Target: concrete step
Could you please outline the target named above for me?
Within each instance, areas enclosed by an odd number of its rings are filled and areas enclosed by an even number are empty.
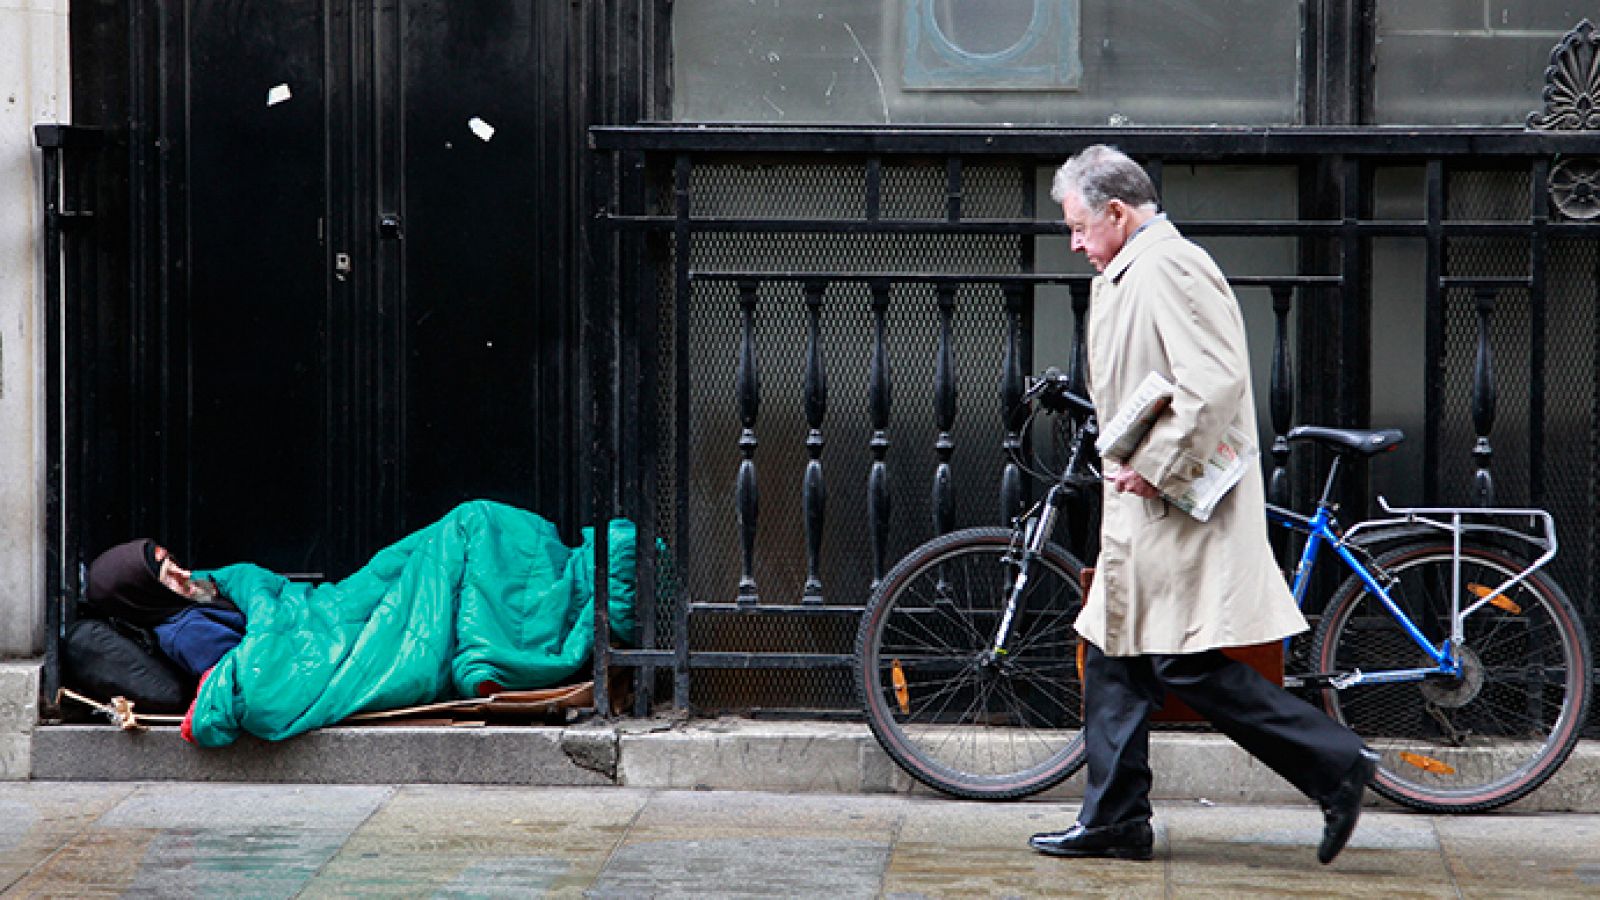
[[[144,732],[122,732],[108,725],[41,725],[32,730],[29,777],[40,780],[346,783],[460,783],[845,793],[933,793],[905,776],[883,753],[864,724],[824,722],[780,722],[720,719],[679,722],[641,720],[545,727],[513,726],[333,727],[274,744],[248,738],[227,749],[201,750],[181,740],[175,728],[157,727]],[[1219,734],[1158,731],[1151,741],[1155,799],[1268,804],[1306,802],[1292,787]],[[1553,780],[1511,809],[1600,813],[1600,745],[1586,740]],[[1067,801],[1082,794],[1082,771],[1043,798]]]

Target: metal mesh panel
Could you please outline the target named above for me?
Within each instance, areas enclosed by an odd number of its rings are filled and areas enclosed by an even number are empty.
[[[865,213],[865,168],[861,165],[824,166],[764,163],[731,163],[727,164],[696,164],[690,175],[691,215],[697,218],[711,217],[826,220],[844,218],[862,218]]]
[[[1562,547],[1552,571],[1587,622],[1592,651],[1600,652],[1600,602],[1596,601],[1595,571],[1600,562],[1600,537],[1592,504],[1600,485],[1600,451],[1597,447],[1597,387],[1600,383],[1600,322],[1595,314],[1600,301],[1600,250],[1591,238],[1552,241],[1547,256],[1546,282],[1548,301],[1546,392],[1546,495],[1544,504],[1556,517]],[[1600,706],[1592,711],[1587,737],[1600,736]]]
[[[1489,327],[1498,403],[1491,440],[1497,504],[1538,503],[1556,516],[1562,548],[1550,571],[1584,615],[1593,645],[1600,634],[1600,613],[1594,602],[1594,575],[1600,542],[1591,501],[1600,485],[1595,430],[1600,348],[1595,309],[1600,299],[1600,254],[1592,240],[1552,240],[1546,252],[1544,432],[1542,460],[1529,456],[1532,317],[1531,298],[1524,288],[1497,291]],[[1468,495],[1475,466],[1470,452],[1476,436],[1471,421],[1471,387],[1477,340],[1475,296],[1458,288],[1446,296],[1443,407],[1439,410],[1442,500],[1449,501]],[[1450,174],[1448,218],[1459,220],[1527,220],[1531,179],[1524,171],[1460,171]],[[1527,276],[1530,264],[1530,245],[1522,238],[1455,237],[1446,242],[1445,275],[1459,277]],[[1539,466],[1544,475],[1543,497],[1530,496],[1532,466]],[[1591,719],[1587,734],[1600,732],[1599,711]]]
[[[1490,468],[1495,486],[1495,502],[1502,505],[1530,503],[1528,441],[1530,389],[1530,300],[1525,288],[1498,290],[1489,322],[1489,343],[1495,372],[1496,412],[1490,439],[1494,452]],[[1476,465],[1471,453],[1477,437],[1471,417],[1472,385],[1478,340],[1477,300],[1471,291],[1457,289],[1445,292],[1442,407],[1438,412],[1441,501],[1464,502],[1470,497]],[[1468,170],[1449,173],[1446,218],[1456,220],[1525,220],[1528,214],[1529,178],[1526,171]],[[1452,237],[1445,242],[1444,274],[1449,277],[1526,277],[1529,267],[1529,243],[1521,238]]]
[[[1489,324],[1489,344],[1493,357],[1497,398],[1493,429],[1489,436],[1493,452],[1491,467],[1497,505],[1526,505],[1529,501],[1528,415],[1529,411],[1529,303],[1526,289],[1500,291]],[[1471,453],[1477,438],[1471,415],[1473,371],[1478,339],[1477,299],[1468,291],[1450,290],[1445,297],[1445,361],[1439,423],[1439,500],[1450,504],[1471,502],[1476,462]]]
[[[816,670],[792,670],[776,669],[757,672],[743,669],[704,669],[695,671],[690,690],[690,705],[695,711],[706,714],[763,710],[839,710],[856,708],[852,673],[844,669]]]
[[[676,309],[673,286],[673,271],[671,265],[661,265],[655,272],[658,312],[656,330],[657,375],[654,393],[657,427],[654,463],[656,471],[655,513],[659,538],[666,542],[674,562],[674,590],[665,590],[664,579],[658,580],[655,649],[671,649],[673,645],[674,622],[680,604],[690,602],[683,584],[682,557],[687,548],[676,546],[677,523],[677,433],[673,412],[677,400],[676,380],[672,375],[676,368],[676,351],[674,336]],[[665,258],[672,259],[669,240],[669,252]]]
[[[740,460],[735,376],[740,324],[736,289],[729,283],[707,283],[696,287],[691,319],[690,386],[692,458],[688,509],[694,557],[687,576],[692,596],[704,601],[732,601],[741,569],[738,523],[734,512],[733,487]],[[755,458],[760,498],[754,572],[762,602],[798,602],[806,573],[800,482],[808,459],[803,402],[806,333],[805,310],[798,284],[772,284],[764,289],[757,305],[756,352],[762,385]],[[830,388],[822,460],[828,492],[821,570],[827,602],[864,603],[871,576],[870,545],[864,534],[871,426],[867,406],[867,363],[870,353],[871,314],[865,287],[842,286],[825,297],[820,337]],[[932,535],[930,503],[934,469],[933,376],[938,330],[937,304],[931,286],[904,286],[891,292],[887,327],[893,388],[888,466],[892,501],[889,561]],[[957,526],[998,523],[1001,466],[1000,363],[1004,334],[1003,299],[996,287],[974,286],[958,290],[952,328],[959,412],[952,432]]]
[[[760,502],[753,572],[762,604],[799,603],[807,572],[801,486],[807,460],[804,397],[807,310],[799,283],[761,280],[762,273],[1015,273],[1022,262],[1021,238],[989,235],[852,235],[695,232],[689,261],[694,272],[749,272],[759,281],[754,328],[760,397],[755,458]],[[662,441],[657,502],[663,534],[671,534],[679,500],[672,462],[677,451],[690,456],[683,501],[688,549],[682,574],[690,597],[702,603],[734,600],[742,565],[734,487],[741,456],[736,382],[742,315],[737,285],[726,280],[696,278],[688,302],[688,447],[673,448],[672,388],[663,386],[657,396]],[[868,381],[873,325],[870,290],[861,283],[830,283],[822,299],[819,332],[828,389],[821,459],[828,498],[819,569],[826,604],[860,605],[867,599],[873,565],[867,523],[866,488],[871,465]],[[936,291],[932,284],[892,284],[885,318],[892,389],[887,466],[892,501],[886,566],[933,534],[930,505],[935,466],[934,372],[940,320]],[[999,522],[999,476],[1003,465],[1000,383],[1005,331],[1004,297],[996,285],[959,286],[952,315],[952,350],[958,399],[952,438],[956,527]],[[859,163],[697,167],[691,179],[694,215],[754,218],[851,219],[864,215],[865,167]],[[856,702],[847,670],[695,670],[690,701],[697,710],[768,708],[851,708]],[[848,653],[853,647],[855,616],[720,615],[699,611],[691,621],[691,648],[700,651]],[[880,213],[887,218],[944,218],[947,176],[943,164],[884,166]],[[1027,189],[1016,166],[967,167],[962,173],[963,217],[1021,216]],[[659,347],[663,375],[674,371],[671,265],[663,273]]]
[[[743,612],[701,611],[691,622],[690,644],[697,650],[725,650],[756,653],[841,653],[853,642],[858,618],[848,611],[780,616],[772,614],[751,615]]]
[[[1018,272],[1020,238],[1007,235],[894,235],[712,233],[695,235],[691,263],[698,271],[870,273],[883,272],[922,274],[1002,274]]]
[[[1525,169],[1511,170],[1454,170],[1448,174],[1446,219],[1458,220],[1497,221],[1526,221],[1529,215],[1531,173]]]
[[[864,162],[825,165],[762,163],[697,164],[690,177],[691,215],[700,218],[796,219],[803,220],[860,219],[866,217],[867,169]],[[880,216],[889,219],[945,219],[947,207],[947,173],[942,159],[924,164],[895,164],[881,166]],[[1027,195],[1022,168],[996,165],[964,167],[961,174],[961,212],[963,218],[1013,218],[1023,215]]]

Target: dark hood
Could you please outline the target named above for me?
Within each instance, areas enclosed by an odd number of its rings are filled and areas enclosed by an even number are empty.
[[[149,539],[138,539],[109,548],[91,564],[88,571],[87,597],[88,605],[95,614],[149,627],[160,623],[188,605],[190,601],[178,595],[160,583],[158,576],[159,568],[154,556],[155,544]]]

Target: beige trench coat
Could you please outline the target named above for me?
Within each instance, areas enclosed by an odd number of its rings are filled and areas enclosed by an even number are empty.
[[[1088,336],[1091,396],[1102,422],[1109,422],[1148,372],[1157,371],[1178,387],[1172,404],[1125,462],[1164,494],[1177,495],[1200,471],[1198,462],[1231,424],[1254,440],[1257,430],[1242,315],[1234,296],[1214,261],[1165,219],[1154,220],[1130,240],[1093,283]],[[1105,486],[1101,549],[1095,578],[1075,628],[1108,655],[1173,654],[1260,643],[1298,633],[1307,627],[1273,558],[1268,539],[1259,453],[1252,452],[1252,462],[1239,484],[1222,499],[1208,522],[1202,523],[1161,499],[1149,500]]]

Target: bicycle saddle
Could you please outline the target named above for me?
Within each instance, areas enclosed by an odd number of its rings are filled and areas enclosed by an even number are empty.
[[[1331,428],[1316,426],[1299,426],[1290,430],[1286,436],[1290,442],[1307,440],[1322,444],[1338,452],[1356,452],[1368,457],[1391,450],[1404,440],[1404,433],[1398,429],[1367,430]]]

